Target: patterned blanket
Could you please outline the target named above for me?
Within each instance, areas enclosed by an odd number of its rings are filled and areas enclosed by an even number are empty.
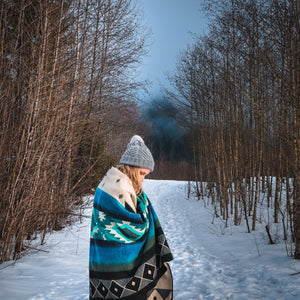
[[[146,299],[145,294],[153,288],[166,269],[164,263],[173,259],[164,234],[156,214],[148,198],[145,193],[139,194],[137,198],[137,213],[132,212],[121,205],[119,201],[98,187],[95,194],[91,226],[89,271],[90,279],[90,299]]]

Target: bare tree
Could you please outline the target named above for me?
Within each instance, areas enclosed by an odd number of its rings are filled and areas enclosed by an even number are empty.
[[[288,213],[290,220],[289,225],[291,234],[295,241],[295,259],[299,257],[299,120],[299,1],[279,1],[273,0],[260,2],[233,0],[229,1],[207,1],[207,7],[211,9],[212,19],[208,36],[200,38],[194,45],[182,53],[175,73],[171,80],[177,92],[169,95],[181,110],[180,120],[187,119],[182,124],[189,128],[194,139],[194,161],[197,175],[196,180],[202,179],[208,182],[207,186],[210,190],[210,195],[216,195],[212,201],[219,200],[219,213],[226,220],[230,214],[234,214],[234,224],[239,224],[240,218],[245,216],[250,232],[249,217],[252,217],[252,230],[256,230],[256,223],[260,221],[258,217],[259,202],[263,193],[267,192],[267,206],[274,211],[273,221],[278,223],[283,209]],[[286,204],[282,203],[284,186],[288,191],[286,198]],[[284,229],[289,226],[285,217],[283,224]]]
[[[132,128],[132,118],[113,118],[115,110],[136,112],[136,107],[131,99],[134,92],[141,84],[135,80],[133,72],[145,51],[146,31],[142,32],[142,20],[139,9],[133,1],[111,0],[81,0],[41,1],[24,0],[20,1],[1,1],[0,8],[1,21],[0,26],[0,89],[0,130],[1,134],[0,147],[0,164],[1,170],[0,191],[0,248],[1,262],[12,258],[17,259],[30,245],[31,239],[40,233],[42,244],[47,233],[61,228],[67,222],[67,217],[76,205],[80,204],[80,196],[91,190],[99,176],[106,171],[108,164],[116,158],[107,151],[109,138],[116,135],[113,123]]]

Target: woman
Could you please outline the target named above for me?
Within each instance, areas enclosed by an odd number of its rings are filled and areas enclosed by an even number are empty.
[[[90,299],[113,299],[142,300],[148,299],[155,300],[164,299],[171,300],[173,293],[173,287],[171,271],[167,262],[173,259],[164,234],[154,210],[148,198],[142,189],[142,183],[144,179],[154,168],[154,161],[151,153],[140,136],[135,135],[132,138],[120,160],[120,165],[109,170],[97,188],[94,199],[91,227],[89,270],[90,282]]]

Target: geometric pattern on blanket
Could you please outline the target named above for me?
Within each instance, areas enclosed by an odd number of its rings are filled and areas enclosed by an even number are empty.
[[[143,192],[137,199],[137,206],[138,212],[133,214],[125,209],[113,198],[108,194],[97,188],[95,196],[91,227],[90,260],[90,299],[128,299],[133,300],[148,299],[144,297],[155,285],[165,271],[164,263],[172,260],[172,255],[168,244],[155,212],[147,196]]]
[[[134,277],[126,279],[116,280],[107,280],[91,279],[90,283],[92,292],[93,299],[110,299],[127,297],[136,293],[152,282],[153,278],[155,278],[157,273],[157,269],[155,263],[152,258],[146,263],[139,267]]]
[[[136,272],[134,277],[127,278],[119,280],[103,280],[91,278],[90,282],[90,286],[92,299],[115,299],[127,297],[137,293],[150,284],[157,275],[158,270],[157,265],[156,259],[161,256],[167,255],[170,251],[164,234],[161,234],[157,239],[160,250],[160,255],[157,257],[153,257],[148,261],[139,267]]]

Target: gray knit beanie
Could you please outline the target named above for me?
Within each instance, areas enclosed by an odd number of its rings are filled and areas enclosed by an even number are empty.
[[[134,135],[131,139],[128,145],[126,150],[123,154],[120,160],[120,164],[124,164],[128,165],[133,166],[150,169],[150,171],[153,171],[154,167],[154,160],[152,155],[149,149],[145,144],[143,140],[140,136],[136,135]]]

